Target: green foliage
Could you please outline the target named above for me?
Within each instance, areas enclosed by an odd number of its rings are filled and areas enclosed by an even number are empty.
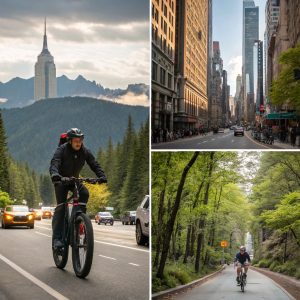
[[[1,188],[0,191],[0,208],[4,208],[5,206],[13,203],[13,202],[10,198],[8,193],[7,192],[1,191]]]
[[[296,81],[294,77],[294,69],[300,68],[300,44],[295,48],[291,48],[281,54],[279,61],[282,66],[283,66],[278,78],[273,82],[270,91],[271,100],[273,104],[280,104],[289,103],[293,105],[299,112],[300,108],[300,80]]]
[[[138,132],[134,132],[134,125],[130,115],[128,118],[127,130],[122,142],[114,146],[111,139],[108,140],[107,148],[104,150],[99,148],[97,159],[103,167],[108,180],[108,188],[110,193],[108,197],[108,205],[114,207],[115,215],[118,216],[125,210],[135,210],[142,200],[145,195],[149,193],[149,122],[147,121],[143,124]],[[84,173],[88,175],[88,170],[85,169]]]
[[[6,139],[4,125],[2,119],[1,109],[0,111],[0,189],[7,192],[9,191],[9,182],[8,165],[8,161],[6,143]]]

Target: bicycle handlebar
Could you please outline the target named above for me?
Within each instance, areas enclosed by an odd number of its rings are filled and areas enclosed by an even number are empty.
[[[54,184],[57,183],[67,184],[70,183],[80,183],[84,182],[92,184],[97,184],[97,183],[101,184],[102,183],[106,183],[106,180],[105,180],[101,178],[84,178],[66,177],[60,177],[62,178],[58,181],[55,181]]]

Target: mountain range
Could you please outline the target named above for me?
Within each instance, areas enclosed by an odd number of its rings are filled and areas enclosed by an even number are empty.
[[[106,148],[110,136],[114,144],[121,142],[125,134],[127,127],[129,114],[131,116],[135,130],[138,130],[143,123],[149,118],[149,107],[126,105],[104,100],[85,97],[65,97],[63,98],[47,99],[38,101],[31,105],[21,108],[2,109],[1,113],[3,118],[7,139],[9,152],[16,160],[28,163],[30,167],[39,172],[45,172],[48,170],[50,161],[58,143],[60,134],[70,128],[75,127],[80,128],[85,134],[85,145],[90,148],[95,155],[100,148]]]
[[[76,96],[82,96],[96,98],[106,99],[114,101],[120,99],[119,103],[122,102],[122,96],[129,94],[133,97],[143,95],[149,96],[149,87],[145,84],[129,84],[126,89],[113,89],[105,88],[100,84],[86,79],[80,75],[74,80],[68,78],[68,77],[64,75],[57,78],[57,97]],[[0,82],[0,108],[8,108],[23,107],[32,104],[34,101],[34,78],[25,79],[18,77],[16,77],[5,83]]]

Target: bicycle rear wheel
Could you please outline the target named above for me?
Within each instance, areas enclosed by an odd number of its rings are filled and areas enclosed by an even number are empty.
[[[66,266],[68,259],[69,246],[67,242],[68,241],[64,241],[64,247],[60,248],[55,248],[53,247],[53,243],[54,241],[52,236],[52,249],[53,257],[56,267],[62,269]]]
[[[92,224],[90,220],[84,213],[81,213],[76,216],[75,220],[74,229],[74,235],[72,251],[72,256],[73,268],[77,277],[84,278],[88,275],[91,269],[93,257],[94,245],[94,241]]]

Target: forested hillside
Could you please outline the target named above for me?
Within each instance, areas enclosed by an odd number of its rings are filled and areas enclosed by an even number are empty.
[[[122,141],[126,131],[128,116],[130,115],[134,124],[134,130],[138,130],[143,122],[147,119],[149,113],[148,108],[139,106],[131,106],[118,104],[107,101],[78,97],[42,100],[26,107],[6,110],[2,111],[3,118],[6,131],[9,151],[14,159],[27,162],[30,167],[39,172],[46,172],[49,166],[50,160],[56,148],[59,139],[59,135],[72,127],[79,127],[85,134],[85,144],[89,148],[96,154],[99,148],[104,148],[109,138],[111,138],[114,145]]]

